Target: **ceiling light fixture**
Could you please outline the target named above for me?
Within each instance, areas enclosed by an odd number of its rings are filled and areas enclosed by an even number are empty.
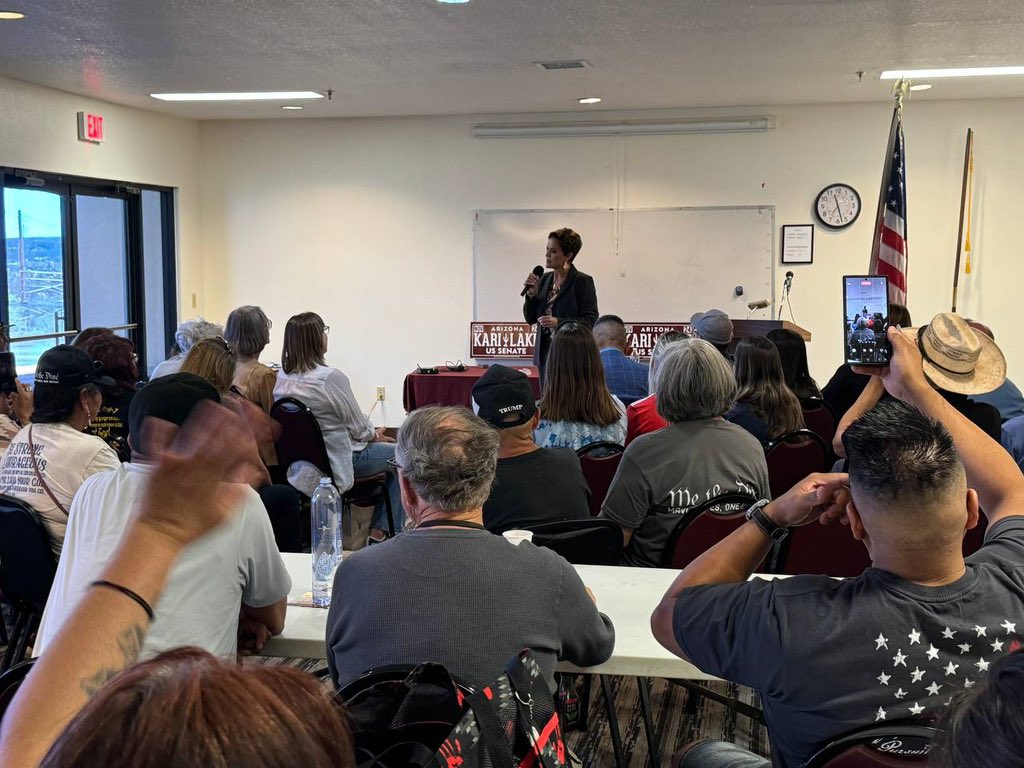
[[[919,84],[915,84],[910,86],[910,91],[924,91],[932,89],[933,85],[926,83]]]
[[[287,110],[291,111],[304,109],[304,107],[299,105],[284,105],[280,108],[283,110]]]
[[[502,124],[479,124],[473,127],[473,136],[481,139],[496,138],[573,137],[623,135],[651,135],[740,132],[758,132],[773,129],[778,125],[775,116],[748,117],[636,122],[581,122]]]
[[[325,98],[323,94],[311,91],[270,91],[266,92],[208,92],[186,93],[151,93],[151,97],[165,101],[253,101],[276,100],[318,99]]]
[[[599,103],[603,100],[599,97],[595,97],[586,97],[578,99],[578,103],[586,105]]]
[[[24,19],[25,15],[23,13],[15,11],[0,11],[0,20],[19,20]]]
[[[978,77],[988,76],[1024,75],[1024,66],[1000,66],[996,67],[973,67],[903,70],[886,70],[881,73],[879,78],[883,80],[925,78]]]
[[[436,1],[442,4],[466,4],[471,0],[438,0]]]

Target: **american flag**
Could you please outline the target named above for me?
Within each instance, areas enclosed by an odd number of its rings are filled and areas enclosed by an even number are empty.
[[[884,165],[869,270],[869,274],[877,274],[888,278],[890,302],[906,304],[907,286],[907,262],[908,256],[906,214],[906,180],[904,136],[901,118],[902,106],[898,103],[894,110],[886,157]]]

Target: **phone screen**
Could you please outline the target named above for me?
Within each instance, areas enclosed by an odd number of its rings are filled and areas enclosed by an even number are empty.
[[[875,275],[863,276],[845,276],[843,290],[845,360],[846,364],[867,365],[887,365],[890,357],[890,347],[887,337],[889,321],[888,286],[887,278]]]

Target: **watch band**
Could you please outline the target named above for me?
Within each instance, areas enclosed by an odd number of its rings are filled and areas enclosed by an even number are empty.
[[[772,521],[761,510],[771,502],[767,499],[762,499],[753,504],[747,511],[745,516],[748,521],[753,521],[762,531],[767,536],[774,541],[781,541],[789,535],[789,528],[779,526]]]

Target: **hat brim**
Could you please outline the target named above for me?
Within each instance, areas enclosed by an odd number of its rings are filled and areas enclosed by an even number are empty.
[[[923,368],[926,376],[936,387],[950,392],[967,395],[976,395],[990,392],[1001,386],[1006,379],[1007,365],[1004,355],[992,339],[983,333],[976,333],[981,345],[980,355],[973,371],[965,374],[952,373],[937,366],[927,359],[923,359]],[[919,327],[901,328],[904,335],[914,343],[918,344]]]

